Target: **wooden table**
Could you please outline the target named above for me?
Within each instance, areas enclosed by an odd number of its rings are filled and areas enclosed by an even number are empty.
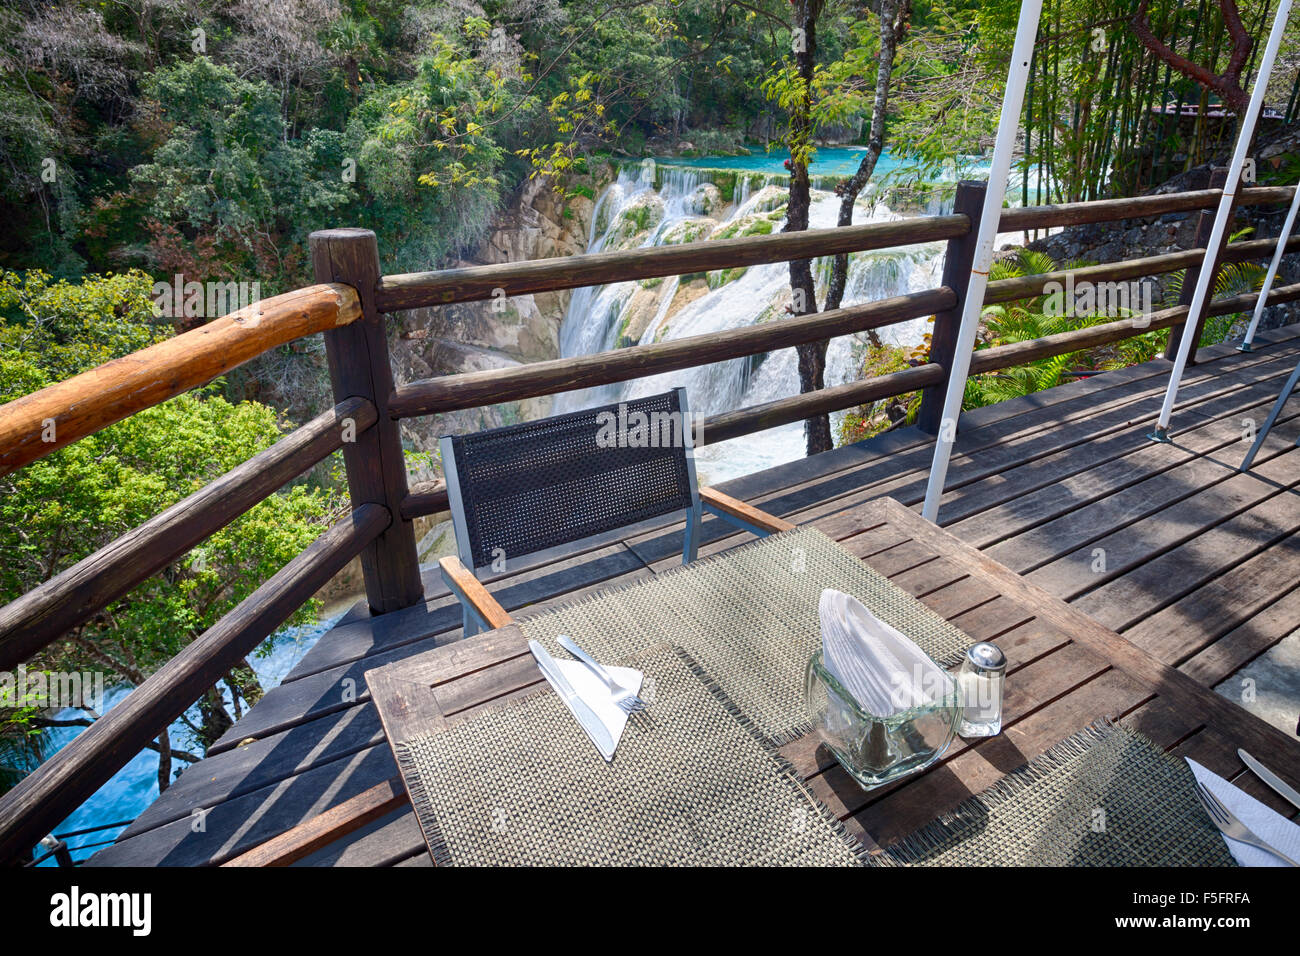
[[[971,742],[956,738],[940,762],[920,773],[876,790],[862,791],[811,734],[781,748],[813,790],[870,849],[893,843],[1095,720],[1109,718],[1140,731],[1173,754],[1189,756],[1286,815],[1297,813],[1243,768],[1235,749],[1242,746],[1300,788],[1300,743],[1219,694],[1160,661],[892,499],[881,498],[815,522],[820,529],[975,639],[997,642],[1009,658],[1002,735]],[[516,698],[551,690],[532,660],[522,628],[513,624],[367,672],[366,678],[390,745],[445,727]]]

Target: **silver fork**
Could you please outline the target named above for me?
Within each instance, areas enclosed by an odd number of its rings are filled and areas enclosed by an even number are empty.
[[[1198,780],[1196,784],[1196,794],[1212,821],[1227,837],[1267,851],[1294,867],[1300,865],[1280,851],[1265,842],[1257,836],[1243,823],[1202,783]]]
[[[622,710],[629,715],[645,710],[647,703],[629,689],[617,683],[605,668],[592,658],[566,635],[560,635],[557,642],[597,675],[605,684],[612,694],[614,703]]]

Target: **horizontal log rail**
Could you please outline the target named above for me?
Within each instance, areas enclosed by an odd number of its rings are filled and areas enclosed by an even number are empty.
[[[840,411],[873,401],[901,395],[944,382],[947,374],[941,365],[929,363],[893,373],[777,400],[708,417],[696,435],[696,444],[701,447],[797,421],[812,415]],[[1186,320],[1187,306],[1178,306],[1141,316],[1133,316],[1032,340],[976,350],[969,374],[987,373],[1130,338],[1146,332],[1169,328]],[[449,508],[445,484],[439,480],[414,484],[401,505],[401,516],[408,519],[442,513]],[[1248,293],[1212,301],[1206,308],[1207,315],[1224,315],[1253,309],[1258,294]],[[1300,284],[1273,288],[1268,298],[1269,306],[1300,299]],[[1300,240],[1292,239],[1287,247],[1300,249]]]
[[[1200,190],[1051,205],[1029,206],[1004,209],[999,218],[999,232],[1039,230],[1066,226],[1120,221],[1179,212],[1187,212],[1216,207],[1223,192],[1219,189]],[[1252,187],[1241,190],[1238,195],[1238,205],[1262,205],[1290,202],[1295,186],[1279,187]]]
[[[4,475],[55,450],[143,410],[202,385],[269,350],[307,335],[354,322],[362,314],[356,292],[350,286],[324,283],[260,301],[181,334],[0,406],[0,475]]]
[[[377,300],[379,311],[387,312],[460,302],[486,300],[502,294],[513,296],[632,280],[690,274],[950,239],[968,233],[971,220],[965,214],[916,218],[852,226],[678,244],[428,272],[386,276],[381,279]]]
[[[453,411],[498,401],[549,394],[570,388],[602,385],[668,370],[704,364],[755,352],[731,352],[724,347],[722,356],[702,358],[695,350],[718,344],[718,336],[702,336],[571,359],[534,363],[526,366],[440,377],[403,388],[423,391],[422,403],[436,411]],[[827,411],[837,411],[883,398],[896,396],[944,381],[942,366],[928,365],[873,379],[724,413],[707,419],[701,445],[744,435]],[[1084,282],[1121,281],[1172,272],[1198,264],[1204,257],[1205,249],[1193,249],[1138,259],[993,281],[987,285],[986,305],[1040,296],[1049,283]],[[1102,345],[1148,331],[1176,326],[1187,311],[1174,308],[1151,314],[1149,326],[1141,327],[1141,320],[1123,320],[1034,341],[1064,343],[1092,341]],[[426,481],[413,486],[399,509],[406,519],[441,513],[449,506],[445,487],[441,481]],[[692,361],[656,367],[653,357],[633,355],[633,362],[649,362],[649,370],[624,375],[618,358],[641,349],[660,349],[685,343]],[[1243,261],[1270,257],[1276,245],[1276,238],[1231,243],[1225,247],[1224,261]],[[779,323],[732,331],[751,345],[764,340]],[[1016,342],[1003,352],[977,351],[972,371],[1026,346]],[[393,413],[405,415],[417,405],[417,395],[400,389]],[[582,384],[559,386],[577,361],[588,365]],[[1242,297],[1212,303],[1209,314],[1230,314]],[[1035,358],[1088,348],[1086,344],[1035,354]],[[1290,189],[1244,190],[1255,195],[1262,193],[1291,195]],[[525,376],[532,377],[525,395],[514,391]],[[1288,240],[1287,252],[1300,251],[1299,235]],[[1273,290],[1269,302],[1291,301]],[[781,325],[818,318],[810,315],[797,320],[779,320]],[[1217,199],[1219,190],[1205,190],[1203,198]],[[912,376],[924,369],[937,371],[926,372],[914,385]],[[600,371],[607,370],[621,377],[605,377]],[[1252,308],[1254,296],[1249,295],[1245,308]],[[805,406],[816,410],[799,413],[795,409]]]
[[[403,519],[408,520],[449,511],[449,498],[445,483],[441,480],[428,480],[412,484],[408,496],[401,502],[400,513]]]
[[[1088,282],[1096,283],[1121,281],[1171,272],[1197,264],[1204,259],[1205,249],[1192,249],[1132,260],[1028,275],[990,281],[987,285],[984,300],[985,305],[1028,299],[1042,294],[1051,283],[1065,284],[1071,277],[1075,283]]]
[[[1031,340],[976,350],[973,355],[970,368],[971,374],[984,373],[1022,365],[1039,359],[1087,349],[1177,325],[1187,319],[1188,307],[1183,305],[1139,316],[1129,317]],[[1205,311],[1207,315],[1224,315],[1252,310],[1258,298],[1258,293],[1247,293],[1215,300],[1207,305]],[[1300,283],[1275,288],[1268,295],[1267,303],[1271,305],[1300,300]]]
[[[990,281],[987,287],[984,301],[986,305],[1035,297],[1043,293],[1047,284],[1056,283],[1063,285],[1071,276],[1076,286],[1082,282],[1113,282],[1163,274],[1199,265],[1205,257],[1206,249],[1198,248],[1137,259]],[[1271,257],[1278,241],[1274,238],[1226,244],[1223,250],[1223,261],[1239,262]],[[1286,246],[1288,253],[1300,251],[1300,235],[1289,239]]]
[[[194,640],[126,697],[0,799],[0,861],[14,861],[22,857],[59,822],[79,806],[207,690],[278,627],[389,525],[392,516],[381,505],[365,504],[334,525],[211,628]]]
[[[854,306],[751,326],[589,355],[538,362],[512,368],[477,371],[418,381],[397,388],[389,408],[396,419],[487,405],[626,380],[753,355],[851,333],[880,328],[950,308],[956,303],[956,292],[944,287]]]
[[[812,415],[841,410],[881,399],[908,393],[944,381],[944,371],[940,365],[930,363],[863,380],[706,417],[693,433],[695,447],[719,443],[733,438],[802,420]],[[426,481],[413,486],[401,506],[402,517],[409,519],[436,514],[448,510],[448,495],[443,481]]]
[[[782,425],[800,421],[812,415],[832,412],[907,393],[941,383],[946,375],[941,365],[929,363],[864,380],[827,388],[707,417],[701,427],[702,445],[713,444]]]
[[[620,281],[673,276],[957,238],[969,232],[969,218],[961,214],[723,240],[705,240],[674,245],[386,276],[381,279],[377,297],[379,312],[384,312],[560,290]],[[1007,232],[1147,217],[1214,207],[1222,190],[1204,190],[1002,210],[999,231]],[[1241,190],[1239,206],[1289,202],[1295,187],[1257,187]]]
[[[378,413],[369,401],[354,397],[306,423],[264,451],[0,609],[0,670],[10,669],[125,594],[341,447],[349,421],[356,435],[374,425]]]
[[[811,415],[839,411],[885,398],[897,397],[946,380],[946,373],[940,364],[928,363],[897,372],[707,417],[698,434],[698,445],[712,444],[801,420]],[[1165,329],[1184,321],[1188,310],[1184,305],[1138,316],[1132,316],[1031,340],[977,350],[972,357],[971,374],[995,371],[1126,339],[1151,331]],[[1205,309],[1208,315],[1224,315],[1253,309],[1257,296],[1253,292],[1212,301]],[[1300,283],[1273,289],[1268,298],[1269,306],[1300,299]],[[435,487],[417,485],[422,496],[411,503],[431,503]]]

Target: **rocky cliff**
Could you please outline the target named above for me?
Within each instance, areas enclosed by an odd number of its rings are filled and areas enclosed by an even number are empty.
[[[396,380],[400,383],[442,375],[500,368],[559,357],[559,330],[569,304],[570,292],[562,291],[413,310],[391,316],[391,356]],[[573,255],[586,250],[597,196],[614,175],[612,167],[602,165],[589,176],[568,184],[577,193],[565,198],[546,179],[529,180],[515,192],[497,218],[488,237],[472,255],[454,264],[458,267],[522,261]],[[544,398],[403,422],[403,437],[418,451],[435,452],[440,434],[483,428],[548,414],[550,399]],[[415,467],[413,481],[434,476]]]

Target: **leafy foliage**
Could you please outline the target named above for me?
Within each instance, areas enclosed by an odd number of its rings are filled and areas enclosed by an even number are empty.
[[[979,407],[1049,388],[1073,379],[1071,372],[1107,370],[1148,361],[1162,353],[1169,334],[1164,330],[1152,330],[1110,345],[1038,360],[1019,367],[971,377],[967,383],[963,408]],[[977,349],[1030,340],[1095,325],[1138,314],[1136,310],[1119,309],[1118,314],[1064,315],[1059,308],[1049,308],[1048,296],[1041,295],[1030,299],[985,307],[982,318],[983,330]],[[1021,248],[1014,257],[996,261],[989,278],[998,279],[1078,268],[1089,263],[1072,262],[1059,265],[1043,253]],[[1259,290],[1266,270],[1254,263],[1227,263],[1218,272],[1212,293],[1213,299]],[[1241,316],[1231,315],[1207,318],[1199,347],[1218,344],[1225,340]],[[1183,273],[1176,273],[1167,284],[1165,306],[1170,307],[1178,303]],[[1230,242],[1246,234],[1247,229],[1230,236]]]
[[[0,480],[0,603],[14,599],[274,443],[284,431],[274,410],[251,401],[232,405],[211,386],[157,406],[61,449]],[[314,540],[339,506],[328,491],[296,484],[265,500],[210,538],[186,558],[168,567],[43,652],[33,665],[66,671],[94,670],[134,683],[149,675]],[[0,273],[0,403],[47,383],[87,369],[156,341],[162,334],[154,319],[149,277],[138,272],[72,283],[39,273]],[[306,621],[316,608],[308,604],[296,618]],[[5,714],[16,727],[24,715]]]
[[[281,113],[281,96],[265,82],[241,79],[231,69],[200,57],[153,73],[145,88],[167,133],[150,161],[131,170],[131,182],[142,191],[152,233],[151,262],[165,275],[180,273],[200,279],[233,278],[246,282],[261,281],[273,288],[299,280],[305,227],[342,208],[352,197],[337,173],[323,166],[336,153],[339,134],[316,130],[304,140],[289,140]],[[286,234],[296,241],[285,245]]]

